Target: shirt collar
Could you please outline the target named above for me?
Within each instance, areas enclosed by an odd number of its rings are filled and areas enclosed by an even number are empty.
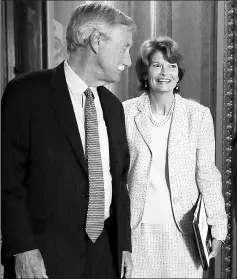
[[[74,98],[77,99],[81,96],[82,96],[85,91],[88,87],[86,83],[78,76],[70,66],[67,61],[66,59],[64,62],[64,67],[66,80],[68,87],[69,87]],[[94,99],[98,97],[97,88],[95,87],[90,87],[94,95]]]

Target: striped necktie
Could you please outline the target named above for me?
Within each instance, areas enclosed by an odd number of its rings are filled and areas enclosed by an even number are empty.
[[[87,214],[86,225],[86,231],[90,239],[91,239],[94,243],[101,233],[103,229],[104,225],[104,213],[105,201],[103,172],[102,165],[100,147],[98,128],[98,124],[96,108],[95,108],[93,92],[88,87],[85,92],[86,97],[85,108],[86,137],[86,153],[88,166],[89,184],[89,202]]]

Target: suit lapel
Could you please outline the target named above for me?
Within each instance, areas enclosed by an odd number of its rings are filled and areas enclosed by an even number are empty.
[[[137,107],[140,112],[135,116],[135,122],[137,126],[138,130],[148,147],[151,153],[152,153],[151,142],[151,121],[149,121],[147,112],[147,108],[146,110],[148,104],[149,98],[147,94],[142,94],[138,99]]]
[[[116,124],[114,120],[113,113],[114,115],[113,107],[110,102],[106,95],[108,94],[112,94],[112,93],[108,91],[105,87],[101,86],[97,88],[98,94],[100,101],[103,113],[104,120],[107,128],[107,132],[108,136],[109,144],[110,157],[111,171],[113,170],[113,166],[112,168],[113,163],[118,159],[116,159],[115,150],[113,137],[115,133],[116,132],[112,132],[116,129]]]
[[[184,101],[179,94],[175,94],[175,103],[174,110],[170,130],[168,142],[168,158],[169,174],[171,189],[172,187],[172,181],[176,181],[178,176],[182,182],[182,177],[185,172],[185,163],[183,164],[187,159],[189,155],[189,150],[188,145],[189,147],[188,128],[188,121],[187,112]],[[174,189],[180,190],[175,187]]]
[[[74,112],[69,93],[64,72],[64,61],[57,67],[56,67],[52,75],[51,82],[53,88],[52,93],[50,97],[53,107],[58,118],[60,122],[75,153],[82,167],[86,173],[88,173],[87,166],[85,158],[82,144],[77,124]]]

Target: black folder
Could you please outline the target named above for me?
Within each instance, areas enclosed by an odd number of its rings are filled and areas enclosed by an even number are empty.
[[[197,244],[198,250],[200,257],[201,263],[204,270],[207,270],[209,266],[209,255],[211,251],[211,235],[210,228],[207,223],[207,218],[205,206],[202,195],[200,193],[196,209],[194,213],[193,223],[193,227]]]

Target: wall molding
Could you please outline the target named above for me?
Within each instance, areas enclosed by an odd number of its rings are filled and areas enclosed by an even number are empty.
[[[236,96],[236,83],[235,74],[236,70],[235,65],[237,59],[236,50],[237,49],[236,42],[236,26],[237,28],[236,19],[236,0],[226,0],[224,4],[224,52],[223,87],[224,91],[223,98],[223,105],[222,128],[223,141],[222,154],[223,158],[222,163],[222,169],[223,191],[225,199],[226,209],[228,220],[228,233],[225,244],[222,248],[221,267],[221,278],[232,278],[233,259],[232,261],[233,254],[232,247],[233,236],[232,195],[232,179],[231,164],[232,144],[234,129],[235,100]]]

